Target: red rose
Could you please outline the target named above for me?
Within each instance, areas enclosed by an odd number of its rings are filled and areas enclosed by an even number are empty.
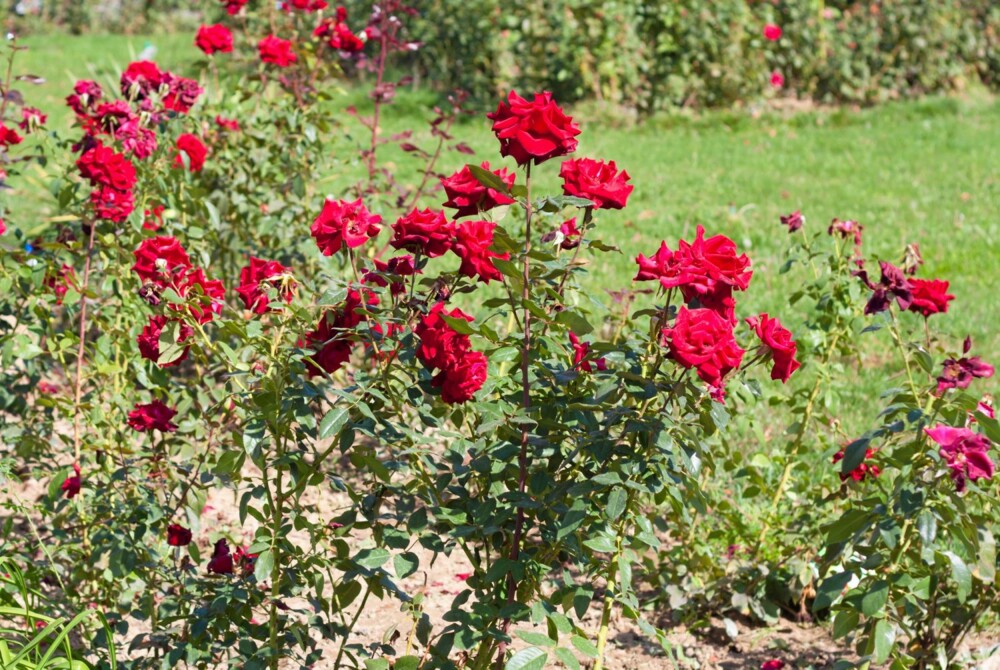
[[[838,473],[841,481],[845,481],[849,478],[857,482],[864,481],[868,475],[874,477],[878,477],[881,473],[880,467],[871,463],[863,462],[850,472],[846,474],[842,472]],[[833,456],[832,462],[837,463],[841,461],[845,454],[845,449],[842,449]],[[864,461],[868,461],[873,457],[875,450],[870,448],[866,450]]]
[[[606,162],[585,158],[567,160],[563,162],[559,172],[564,181],[563,188],[564,194],[592,200],[595,208],[620,209],[625,207],[634,186],[627,183],[630,178],[625,170],[619,172],[614,161]]]
[[[47,120],[47,115],[43,113],[38,109],[33,107],[24,107],[22,110],[22,121],[18,124],[22,130],[29,133],[43,126]]]
[[[159,89],[164,80],[164,74],[155,63],[148,61],[137,61],[129,64],[121,76],[120,83],[123,97],[132,100],[142,100]]]
[[[305,335],[305,341],[299,344],[317,350],[315,354],[307,359],[307,374],[311,377],[319,375],[323,372],[332,374],[349,360],[352,349],[352,342],[348,339],[341,337],[339,332],[333,326],[331,315],[327,314],[322,315],[316,328]]]
[[[636,259],[639,269],[634,281],[658,280],[664,289],[680,288],[684,299],[689,302],[697,300],[701,307],[712,309],[734,322],[734,302],[731,295],[734,290],[742,291],[746,290],[752,277],[749,258],[745,254],[737,256],[735,243],[726,236],[718,235],[704,240],[704,228],[699,224],[693,244],[680,239],[677,251],[673,253],[664,242],[656,253],[648,258],[640,254]]]
[[[327,18],[322,21],[313,32],[313,36],[326,40],[327,45],[334,50],[350,53],[358,53],[364,50],[366,36],[363,32],[360,36],[353,33],[346,23],[346,11],[343,7],[339,7],[335,18]]]
[[[196,81],[182,77],[176,76],[168,73],[164,81],[168,88],[162,100],[163,108],[181,113],[186,113],[193,107],[204,90]]]
[[[195,41],[195,45],[206,54],[210,56],[217,52],[228,53],[233,51],[233,36],[231,31],[225,26],[221,24],[215,24],[211,25],[203,25],[199,27]]]
[[[269,35],[258,42],[258,48],[261,60],[265,63],[275,64],[280,67],[287,67],[296,62],[298,58],[292,49],[292,43],[288,40],[281,39],[273,35]]]
[[[170,524],[167,529],[167,537],[168,545],[173,546],[188,546],[192,540],[192,531],[178,524]]]
[[[773,659],[763,663],[761,666],[761,670],[783,670],[785,664],[782,660],[778,659]]]
[[[159,342],[162,331],[171,320],[162,315],[150,316],[149,321],[137,337],[137,342],[142,358],[153,361],[163,368],[176,366],[186,358],[189,350],[186,346],[177,357],[171,361],[159,362],[160,357]],[[184,343],[193,333],[193,329],[185,323],[180,324],[177,344]]]
[[[294,9],[307,12],[316,12],[328,8],[328,3],[324,0],[285,0],[282,4],[283,9],[286,11],[290,11]]]
[[[0,218],[0,235],[1,235],[5,234],[7,230],[7,226],[2,218]]]
[[[131,190],[136,182],[136,175],[134,166],[126,157],[110,148],[99,143],[81,155],[76,164],[81,176],[89,181],[92,186],[104,186],[123,192]]]
[[[486,186],[477,180],[467,165],[460,170],[440,182],[449,200],[442,206],[456,209],[454,217],[474,216],[498,206],[512,204],[516,201],[507,195]],[[491,172],[505,183],[508,189],[514,186],[515,175],[503,167]],[[485,170],[490,170],[489,162],[483,161],[481,167]]]
[[[581,342],[575,333],[569,332],[569,338],[574,351],[574,359],[573,364],[574,368],[586,372],[592,372],[594,367],[602,371],[607,370],[606,361],[603,357],[592,361],[589,353],[590,347],[590,342]]]
[[[841,238],[853,237],[855,246],[860,246],[862,241],[862,236],[863,226],[856,221],[852,220],[842,220],[834,218],[828,228],[828,234],[832,236],[837,233]]]
[[[247,309],[257,314],[264,314],[270,310],[269,304],[271,300],[267,287],[272,289],[277,298],[287,303],[291,303],[296,284],[291,276],[289,268],[276,261],[266,261],[250,256],[249,265],[241,270],[240,285],[236,290],[244,302]]]
[[[177,414],[176,410],[172,409],[158,399],[146,404],[136,404],[134,409],[128,415],[128,425],[135,430],[141,432],[149,432],[153,430],[158,430],[162,432],[176,432],[177,426],[170,420]]]
[[[939,454],[948,466],[957,491],[965,490],[966,480],[989,479],[993,476],[995,467],[989,455],[990,441],[985,437],[967,428],[955,428],[942,423],[932,428],[925,428],[924,432],[940,446]]]
[[[779,320],[770,318],[768,314],[764,313],[756,317],[749,317],[745,320],[755,331],[762,344],[763,348],[766,349],[773,361],[771,380],[780,380],[785,384],[792,373],[800,367],[800,363],[796,360],[797,346],[790,332],[780,324]]]
[[[382,275],[386,274],[404,277],[420,273],[414,265],[414,256],[407,254],[390,258],[388,262],[384,262],[377,259],[373,261],[375,267],[374,271],[367,271],[363,279],[363,283],[372,284],[383,287],[388,286],[392,295],[397,295],[405,292],[405,285],[400,281],[390,282]]]
[[[122,222],[134,211],[134,198],[131,191],[119,191],[115,189],[103,186],[91,192],[90,198],[96,217],[114,222]]]
[[[451,250],[461,258],[460,272],[467,277],[479,277],[485,284],[492,280],[502,280],[502,275],[494,265],[492,259],[497,258],[505,260],[509,259],[509,253],[498,254],[490,250],[494,239],[494,231],[497,224],[485,221],[469,221],[457,226],[455,230],[455,240]]]
[[[974,378],[989,378],[993,376],[995,371],[994,367],[984,362],[978,357],[968,357],[964,356],[958,359],[950,358],[944,361],[941,375],[937,378],[938,384],[937,393],[940,394],[949,389],[954,388],[964,389],[969,387]],[[968,354],[971,348],[971,339],[967,338],[963,354]]]
[[[81,472],[80,467],[77,463],[74,463],[73,468],[74,474],[66,477],[60,487],[66,498],[71,499],[80,493],[82,482],[80,472]]]
[[[763,36],[770,41],[776,41],[780,39],[783,32],[781,27],[774,24],[766,24],[763,29]]]
[[[184,167],[184,161],[181,152],[187,155],[188,159],[189,172],[198,172],[202,170],[208,152],[206,147],[197,136],[187,133],[178,136],[176,145],[178,152],[175,157],[174,162],[174,167]]]
[[[487,359],[484,353],[476,351],[469,351],[448,367],[442,370],[432,381],[432,385],[440,387],[442,392],[441,397],[444,402],[451,404],[459,404],[468,402],[483,385],[487,379],[488,367]]]
[[[156,205],[149,209],[144,210],[144,219],[142,227],[146,230],[155,231],[162,227],[163,223],[162,215],[166,208],[164,205]]]
[[[572,217],[560,225],[559,232],[563,238],[560,244],[560,248],[564,250],[570,250],[578,247],[582,239],[582,232],[576,228],[576,217]]]
[[[457,308],[445,313],[443,303],[437,303],[415,328],[414,332],[420,340],[416,353],[417,358],[428,368],[446,369],[453,367],[471,351],[471,343],[468,336],[454,331],[441,317],[442,313],[447,316],[472,322],[474,318]]]
[[[944,313],[948,311],[948,303],[956,297],[948,293],[949,281],[940,280],[908,279],[912,292],[912,301],[908,307],[909,311],[920,313],[926,318],[933,314]]]
[[[455,224],[447,220],[443,212],[427,208],[422,211],[415,209],[392,225],[394,235],[390,243],[395,249],[405,249],[429,257],[438,257],[450,250],[455,232]]]
[[[141,242],[139,247],[133,252],[136,262],[131,268],[142,280],[154,283],[161,288],[174,284],[191,266],[191,262],[186,252],[182,246],[174,237],[166,236],[158,236]]]
[[[74,93],[66,98],[67,105],[78,115],[85,115],[89,109],[101,99],[103,93],[100,85],[93,81],[89,80],[78,80],[74,86]]]
[[[21,143],[23,139],[16,131],[8,127],[4,124],[0,122],[0,143],[5,147]]]
[[[380,231],[381,217],[368,211],[360,199],[353,201],[327,199],[320,214],[315,219],[310,229],[320,251],[327,257],[335,253],[343,246],[354,248],[362,245],[369,239],[377,236]]]
[[[234,570],[234,562],[228,545],[225,539],[220,539],[215,543],[212,556],[207,567],[209,573],[218,574],[233,574]]]
[[[237,119],[229,119],[218,115],[214,118],[216,123],[221,130],[236,132],[240,131],[240,125]]]
[[[695,368],[699,377],[711,387],[713,397],[721,401],[724,394],[723,386],[726,376],[740,365],[744,352],[738,345],[733,336],[732,324],[714,311],[709,309],[689,309],[682,306],[672,327],[664,328],[663,334],[673,359],[685,368]]]
[[[179,280],[175,288],[178,295],[186,300],[189,313],[201,324],[209,323],[216,315],[221,314],[224,304],[225,288],[221,280],[209,280],[201,268],[193,268],[188,270]],[[178,311],[184,308],[180,305],[170,304],[170,308]]]
[[[776,89],[780,89],[784,87],[785,81],[785,77],[778,71],[776,70],[771,73],[770,79],[770,83],[772,87]]]
[[[875,283],[870,280],[865,270],[859,270],[854,273],[873,293],[865,307],[864,313],[868,315],[884,311],[889,308],[893,299],[895,299],[900,310],[908,310],[913,300],[912,283],[899,268],[885,261],[880,261],[881,278],[879,282]]]
[[[53,291],[57,298],[56,304],[61,305],[64,297],[72,285],[75,289],[75,281],[76,277],[74,269],[70,266],[63,263],[57,273],[53,274],[47,274],[45,285]]]
[[[493,121],[492,129],[500,142],[502,156],[512,156],[520,167],[533,160],[536,165],[554,157],[572,153],[577,148],[578,142],[575,137],[580,134],[580,129],[572,119],[554,102],[550,93],[546,91],[536,94],[531,102],[511,91],[506,102],[500,102],[496,111],[486,116]]]

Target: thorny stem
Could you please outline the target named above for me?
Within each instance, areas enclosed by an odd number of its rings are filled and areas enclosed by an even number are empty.
[[[522,391],[522,406],[526,414],[530,407],[529,359],[531,344],[531,314],[528,308],[530,293],[530,264],[532,209],[531,192],[531,162],[526,166],[526,206],[524,254],[522,281],[522,307],[523,339],[521,355]],[[522,424],[520,450],[518,459],[519,469],[518,492],[522,498],[526,490],[529,432],[527,424]],[[509,558],[513,565],[519,558],[525,515],[523,506],[519,504],[515,521],[514,535]],[[516,594],[517,586],[512,567],[506,577],[506,602],[508,607],[513,604]],[[502,639],[498,646],[496,664],[497,670],[502,670],[507,644]],[[508,632],[510,625],[509,614],[502,622],[500,629],[504,635]]]
[[[906,348],[901,338],[899,324],[895,313],[890,306],[889,311],[891,319],[891,324],[890,331],[894,341],[902,356],[910,389],[916,403],[920,395],[915,384],[909,359]]]
[[[610,618],[614,603],[614,591],[616,587],[616,582],[619,560],[622,550],[622,539],[623,530],[616,537],[616,551],[609,561],[600,624],[597,639],[597,656],[592,670],[602,670],[609,628]]]
[[[80,424],[80,408],[82,392],[82,379],[83,361],[85,350],[85,342],[87,311],[87,302],[86,293],[88,285],[95,235],[96,223],[91,221],[89,233],[87,251],[81,288],[81,307],[79,324],[74,397],[74,414],[73,427],[74,455],[75,463],[79,464],[81,457]]]

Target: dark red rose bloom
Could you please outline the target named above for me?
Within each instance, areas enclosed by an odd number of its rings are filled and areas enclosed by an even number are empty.
[[[177,426],[170,420],[177,414],[176,410],[172,409],[158,399],[146,404],[136,404],[134,409],[128,415],[128,425],[135,430],[141,432],[149,432],[153,430],[158,430],[162,432],[176,432]]]
[[[137,121],[128,121],[115,133],[115,137],[120,141],[125,152],[132,155],[141,160],[150,157],[157,149],[157,141],[155,131],[144,127]]]
[[[626,170],[619,172],[614,161],[607,162],[584,158],[570,159],[563,162],[559,172],[564,181],[563,188],[564,194],[588,199],[593,202],[596,209],[623,209],[626,205],[629,196],[633,190],[633,186],[627,183],[630,178]]]
[[[828,228],[828,235],[838,235],[842,238],[853,238],[855,246],[860,246],[862,241],[862,236],[863,226],[856,221],[850,220],[842,220],[834,218]]]
[[[572,217],[560,225],[559,232],[563,238],[560,244],[560,248],[564,250],[570,250],[578,247],[582,239],[582,231],[578,230],[576,224],[576,217]]]
[[[785,664],[783,660],[777,659],[773,659],[765,662],[761,665],[761,670],[783,670]],[[779,36],[780,38],[780,31]]]
[[[356,35],[349,27],[346,22],[346,10],[342,7],[338,7],[335,17],[327,18],[321,21],[312,33],[314,37],[326,40],[326,44],[332,49],[350,54],[362,52],[365,45],[366,34]]]
[[[310,229],[320,251],[326,256],[330,256],[338,251],[343,246],[354,249],[379,234],[382,220],[381,216],[369,212],[360,199],[353,201],[327,199],[320,214],[315,219]]]
[[[328,315],[324,314],[321,318],[317,327],[306,335],[306,341],[301,344],[317,351],[314,355],[307,359],[307,373],[310,378],[324,373],[331,374],[349,361],[353,346],[350,340],[339,335],[332,327]]]
[[[445,313],[443,303],[437,303],[415,328],[414,332],[420,340],[416,353],[417,358],[428,368],[445,369],[456,366],[461,359],[471,351],[471,343],[468,336],[457,332],[441,318],[442,314],[452,318],[463,319],[471,323],[474,318],[457,308]]]
[[[796,210],[790,214],[780,217],[781,224],[788,227],[788,232],[792,233],[802,228],[805,220],[800,211]]]
[[[248,4],[249,0],[219,0],[224,5],[226,10],[229,15],[235,15],[239,13],[242,8]]]
[[[67,105],[79,116],[86,115],[91,108],[102,98],[103,93],[101,87],[96,82],[89,80],[78,80],[74,86],[74,93],[66,98]]]
[[[894,297],[901,310],[908,310],[913,299],[912,284],[900,269],[885,261],[880,261],[881,277],[880,282],[876,284],[869,279],[866,270],[859,270],[854,273],[874,292],[865,307],[864,313],[868,315],[887,310]]]
[[[92,120],[96,122],[97,130],[117,138],[116,133],[121,127],[130,122],[136,122],[140,119],[125,100],[117,100],[98,105],[93,112]]]
[[[574,152],[578,145],[576,137],[581,131],[574,121],[556,104],[547,90],[537,94],[530,102],[511,90],[507,102],[500,102],[496,111],[486,116],[493,121],[492,129],[500,142],[502,156],[512,156],[520,167],[533,160],[536,165],[554,157],[565,155]]]
[[[189,168],[189,172],[198,172],[202,170],[208,152],[207,148],[196,135],[185,133],[178,137],[176,145],[178,152],[175,157],[174,162],[174,167],[184,167],[184,162],[181,152],[187,155]]]
[[[70,286],[76,287],[76,277],[74,269],[70,266],[63,263],[57,273],[47,275],[45,282],[46,286],[51,289],[56,296],[56,304],[60,306]]]
[[[776,41],[780,39],[783,32],[780,26],[773,24],[766,24],[763,29],[763,36],[770,41]]]
[[[131,269],[144,281],[151,282],[161,288],[175,284],[191,267],[191,262],[186,252],[182,246],[173,236],[158,236],[141,242],[139,247],[133,252],[136,261]]]
[[[215,122],[220,129],[233,132],[239,132],[241,128],[237,119],[230,119],[217,115],[215,118]]]
[[[985,437],[967,428],[956,428],[940,424],[932,428],[924,428],[925,433],[940,446],[939,454],[950,469],[957,491],[964,491],[967,480],[989,479],[993,476],[995,467],[989,455],[990,441]]]
[[[186,546],[190,544],[192,540],[192,531],[178,524],[170,524],[167,529],[167,537],[168,545],[173,546]]]
[[[157,65],[150,61],[137,61],[129,64],[121,76],[120,84],[123,97],[132,100],[142,100],[159,89],[164,80],[165,73],[161,71]]]
[[[7,146],[15,145],[21,143],[23,139],[16,131],[8,127],[4,124],[0,122],[0,145]]]
[[[658,280],[664,289],[680,288],[682,295],[687,302],[697,301],[701,307],[712,309],[735,324],[733,290],[746,291],[752,276],[749,259],[745,254],[737,256],[735,243],[723,234],[704,239],[704,228],[699,224],[693,244],[680,239],[677,251],[673,252],[663,242],[656,254],[648,258],[640,254],[636,259],[639,269],[634,281]]]
[[[137,342],[141,357],[154,362],[163,368],[176,366],[186,358],[188,353],[187,346],[173,361],[158,362],[160,358],[159,342],[162,331],[172,320],[163,315],[151,315],[146,325],[137,337]],[[179,331],[178,344],[185,342],[193,333],[193,328],[181,322]]]
[[[390,258],[388,262],[384,262],[377,259],[373,261],[375,267],[374,271],[367,271],[363,279],[363,283],[385,287],[388,286],[392,295],[397,295],[405,292],[405,284],[401,281],[395,281],[389,282],[383,275],[387,274],[402,277],[411,276],[415,274],[420,274],[414,265],[414,256],[407,254]]]
[[[709,384],[713,397],[722,402],[725,378],[740,365],[744,352],[735,341],[731,322],[710,309],[689,309],[682,306],[672,327],[663,328],[663,334],[672,359],[685,368],[694,368],[701,379]]]
[[[98,218],[114,222],[121,222],[128,218],[134,209],[134,198],[131,191],[120,191],[107,187],[100,187],[91,192],[90,198],[95,214]]]
[[[212,25],[203,25],[199,27],[195,40],[195,45],[206,54],[210,56],[217,52],[224,53],[228,53],[233,51],[233,36],[231,31],[225,26],[221,24],[214,24]]]
[[[244,302],[247,309],[257,314],[264,314],[270,310],[269,305],[270,299],[267,287],[271,287],[278,298],[287,303],[291,303],[296,285],[290,273],[290,268],[284,266],[276,261],[266,261],[250,256],[249,265],[241,270],[240,285],[236,290]]]
[[[258,42],[258,48],[260,57],[263,62],[272,64],[282,67],[287,67],[296,62],[298,58],[292,49],[292,43],[288,40],[281,39],[273,35],[269,35]]]
[[[857,482],[864,481],[868,475],[876,479],[881,473],[881,470],[879,466],[864,461],[868,461],[875,455],[875,449],[867,448],[863,462],[848,474],[841,472],[837,473],[842,481],[846,481],[849,478]],[[845,449],[842,449],[833,456],[832,463],[839,463],[844,457],[845,453]]]
[[[994,367],[984,362],[978,357],[967,357],[972,345],[971,338],[967,338],[964,344],[962,357],[958,359],[950,358],[944,361],[942,372],[937,379],[938,385],[936,393],[940,394],[949,389],[954,388],[964,389],[969,387],[974,378],[988,378],[994,375]]]
[[[494,231],[497,224],[485,221],[469,221],[458,225],[455,229],[455,239],[451,250],[461,258],[460,272],[467,277],[479,277],[484,283],[488,283],[492,280],[502,280],[502,275],[492,262],[494,258],[506,260],[510,257],[509,253],[498,254],[490,250],[494,239]]]
[[[756,317],[749,317],[745,320],[755,331],[761,342],[763,348],[767,350],[773,362],[771,373],[771,380],[780,380],[785,384],[792,374],[800,367],[800,363],[795,358],[797,351],[797,343],[793,340],[791,332],[782,326],[779,320],[770,318],[768,314],[764,313]]]
[[[324,0],[284,0],[282,6],[285,11],[290,11],[294,9],[307,12],[316,12],[328,8],[328,3]]]
[[[589,353],[590,347],[590,342],[581,342],[575,333],[569,332],[569,338],[574,351],[574,359],[573,364],[574,368],[586,372],[592,372],[595,366],[597,370],[603,371],[607,369],[605,358],[592,359]]]
[[[38,109],[33,107],[24,107],[22,110],[22,121],[19,122],[19,127],[24,131],[29,133],[44,126],[47,120],[47,115],[43,113]]]
[[[948,311],[948,303],[956,297],[947,293],[950,282],[942,280],[927,280],[914,278],[909,280],[912,291],[912,302],[908,309],[921,314],[926,318],[933,314],[944,313]]]
[[[121,192],[130,191],[136,183],[136,175],[134,165],[123,155],[110,148],[99,143],[84,152],[77,161],[76,165],[82,177],[90,182],[92,186],[105,186]]]
[[[149,209],[144,210],[144,214],[143,229],[151,231],[155,231],[162,227],[163,223],[162,215],[166,208],[164,205],[156,205]]]
[[[208,280],[202,268],[188,269],[180,278],[175,287],[177,294],[187,301],[187,310],[199,323],[204,324],[209,322],[217,315],[221,314],[224,304],[225,288],[221,280]],[[170,308],[176,311],[184,309],[182,305],[169,304]]]
[[[467,403],[484,384],[488,375],[488,366],[487,359],[484,353],[476,351],[469,351],[458,360],[450,366],[442,370],[432,381],[432,385],[441,388],[441,397],[444,402],[451,404]]]
[[[165,80],[167,91],[162,100],[164,109],[186,114],[193,107],[204,90],[195,80],[168,74]]]
[[[450,250],[455,232],[455,223],[447,220],[443,212],[429,209],[421,210],[415,209],[392,225],[393,237],[390,243],[395,249],[403,249],[429,257],[438,257]]]
[[[776,89],[780,89],[784,87],[785,83],[785,78],[783,74],[776,70],[771,73],[770,80],[769,80],[772,87]]]
[[[60,488],[66,498],[71,499],[80,493],[82,481],[81,476],[80,464],[74,463],[73,468],[74,474],[66,477],[62,483]]]
[[[233,574],[234,570],[234,562],[228,544],[225,539],[219,539],[214,546],[213,553],[207,568],[209,573],[218,574]]]
[[[498,206],[514,204],[515,200],[507,195],[484,185],[478,181],[467,165],[449,177],[440,181],[449,200],[442,205],[447,208],[453,208],[457,210],[454,215],[455,219],[467,216],[475,216]],[[492,172],[507,185],[508,190],[514,185],[515,175],[503,167]],[[485,170],[490,170],[489,162],[483,161],[481,167]]]

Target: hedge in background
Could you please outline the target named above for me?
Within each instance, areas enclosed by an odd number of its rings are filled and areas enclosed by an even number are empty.
[[[728,106],[775,95],[807,98],[823,102],[872,103],[889,99],[958,90],[976,79],[995,89],[1000,83],[1000,7],[990,0],[887,0],[880,2],[745,0],[614,0],[607,2],[580,0],[414,0],[422,18],[413,29],[425,46],[412,57],[418,73],[443,89],[464,88],[481,100],[493,99],[512,88],[548,89],[562,100],[599,99],[634,107],[646,112],[675,107]],[[764,35],[766,25],[780,28]]]

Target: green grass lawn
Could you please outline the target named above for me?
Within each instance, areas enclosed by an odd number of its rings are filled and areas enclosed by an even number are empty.
[[[729,234],[753,259],[757,274],[740,307],[743,315],[763,309],[782,316],[794,331],[803,318],[785,305],[794,280],[778,275],[787,236],[777,217],[801,208],[811,229],[825,229],[831,217],[858,219],[865,227],[865,250],[890,260],[899,260],[907,243],[918,243],[926,260],[922,276],[948,279],[956,297],[948,316],[934,317],[939,329],[958,342],[968,333],[977,340],[977,354],[1000,363],[1000,333],[996,326],[1000,275],[1000,104],[991,98],[963,100],[940,99],[894,104],[871,110],[808,113],[789,117],[766,116],[756,119],[733,113],[715,113],[693,120],[660,119],[637,127],[578,118],[583,128],[579,155],[612,159],[630,172],[636,189],[626,211],[599,214],[600,235],[625,251],[621,256],[603,255],[591,268],[591,287],[617,289],[630,286],[636,252],[652,253],[663,238],[673,247],[679,237],[691,238],[698,223],[711,233]],[[104,83],[116,81],[119,70],[150,43],[157,48],[156,60],[164,67],[183,70],[198,54],[189,34],[148,37],[96,36],[31,36],[21,42],[30,49],[19,58],[17,70],[43,76],[47,82],[24,91],[28,101],[50,114],[54,127],[65,128],[70,120],[63,101],[76,77],[94,78]],[[425,92],[403,92],[385,114],[386,132],[423,127],[435,97]],[[499,160],[486,118],[476,115],[457,128],[457,136],[478,151],[475,159]],[[541,187],[558,188],[558,161],[552,161],[538,170]],[[330,181],[331,189],[359,178],[357,163]],[[440,165],[444,172],[456,169],[471,157],[452,153]],[[412,162],[404,155],[396,157],[402,181],[413,179]],[[348,91],[342,105],[355,104],[363,111],[368,101],[359,93]],[[863,396],[878,387],[863,382],[857,387],[861,407]],[[872,352],[887,344],[873,342]]]

